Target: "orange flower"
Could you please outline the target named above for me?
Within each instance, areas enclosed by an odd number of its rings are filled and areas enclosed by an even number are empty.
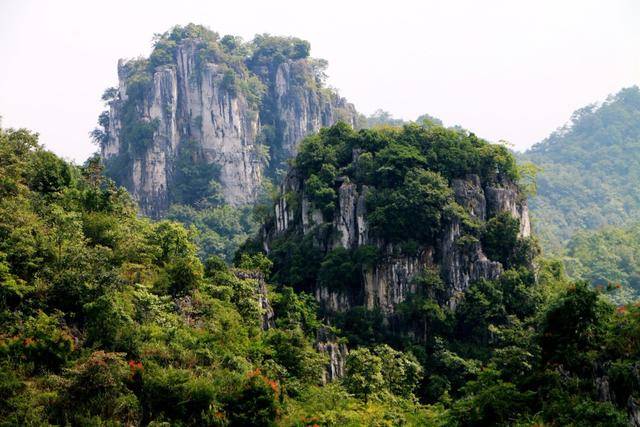
[[[129,362],[128,363],[132,374],[135,374],[136,372],[140,372],[144,370],[144,368],[142,362],[137,362],[133,360],[129,360]]]
[[[273,391],[273,392],[277,394],[278,392],[278,383],[275,381],[264,378],[270,387]]]

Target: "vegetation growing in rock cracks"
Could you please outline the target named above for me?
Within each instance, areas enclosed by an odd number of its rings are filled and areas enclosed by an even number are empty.
[[[240,253],[233,268],[215,256],[202,263],[191,231],[178,223],[139,218],[129,195],[104,178],[100,162],[94,157],[81,166],[69,164],[39,146],[36,135],[26,130],[0,130],[0,419],[4,425],[291,425],[528,425],[541,424],[626,425],[628,402],[636,402],[640,391],[636,370],[640,308],[634,305],[614,307],[586,284],[568,282],[559,263],[538,258],[535,272],[516,260],[498,280],[475,282],[454,312],[436,299],[444,289],[438,273],[426,272],[415,279],[422,291],[399,306],[403,321],[422,325],[422,339],[414,340],[383,325],[375,311],[347,313],[343,331],[333,328],[332,333],[351,347],[343,378],[323,385],[321,380],[328,356],[315,348],[315,335],[324,325],[313,297],[289,286],[316,276],[313,267],[323,269],[323,279],[337,287],[349,263],[304,256],[314,245],[290,241],[275,265],[261,254]],[[436,208],[453,204],[446,188],[448,178],[476,170],[488,180],[515,173],[508,153],[485,145],[471,136],[418,128],[355,133],[342,125],[322,132],[319,138],[331,141],[318,157],[303,147],[299,164],[307,179],[329,168],[349,167],[346,154],[359,139],[382,156],[369,158],[370,167],[383,170],[392,163],[403,173],[362,174],[382,190],[385,199],[371,199],[371,205],[384,210],[387,197],[404,199],[412,207],[411,195],[420,196],[423,184],[440,193],[419,205],[434,212],[419,218],[437,228]],[[267,292],[275,312],[272,329],[263,329],[258,282],[265,275],[275,282]],[[380,214],[378,233],[391,239],[407,239],[404,230],[389,234],[391,218]],[[376,262],[377,252],[367,247],[349,257],[356,266]],[[499,257],[501,235],[509,245],[509,224],[490,234]],[[422,160],[438,153],[450,158],[427,173],[415,168],[437,164]],[[602,399],[598,381],[607,377],[611,399]],[[473,148],[458,160],[446,146]],[[415,147],[413,141],[433,138],[433,150]],[[291,270],[284,275],[283,263],[291,263]],[[429,230],[417,239],[432,239]]]

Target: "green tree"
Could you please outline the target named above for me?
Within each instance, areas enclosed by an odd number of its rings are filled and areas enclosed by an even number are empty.
[[[384,384],[384,378],[382,373],[383,363],[380,357],[374,354],[368,348],[359,348],[350,353],[345,366],[345,376],[343,381],[345,386],[348,391],[356,396],[363,398],[367,403],[371,396],[381,390]]]

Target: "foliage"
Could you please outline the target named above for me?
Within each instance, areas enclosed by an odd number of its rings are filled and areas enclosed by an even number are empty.
[[[412,169],[406,173],[403,184],[399,190],[383,190],[371,194],[367,201],[370,210],[367,216],[373,232],[390,242],[400,242],[414,239],[420,243],[432,242],[442,227],[443,217],[454,202],[452,192],[447,183],[438,173],[416,169]]]
[[[217,205],[198,208],[185,205],[172,205],[167,215],[168,219],[182,223],[186,226],[195,228],[195,238],[198,248],[198,254],[201,259],[205,259],[209,256],[214,255],[222,257],[227,261],[231,261],[234,253],[247,238],[254,233],[257,227],[252,217],[252,210],[247,207],[234,207],[227,205]]]
[[[367,128],[389,126],[403,126],[411,123],[411,121],[407,121],[400,119],[393,118],[391,113],[382,109],[377,109],[375,112],[368,116],[361,116],[359,120],[359,128]],[[413,122],[422,125],[428,125],[443,126],[442,121],[428,114],[423,114],[416,118]]]
[[[0,130],[0,308],[0,416],[10,425],[146,425],[156,423],[184,425],[268,425],[277,422],[286,406],[308,387],[317,385],[326,361],[313,345],[316,330],[321,326],[311,299],[288,291],[269,293],[276,309],[277,327],[264,332],[261,328],[263,291],[256,280],[269,272],[271,261],[262,255],[239,257],[239,270],[230,269],[221,258],[209,258],[204,266],[194,241],[196,231],[169,220],[154,222],[138,217],[128,194],[103,177],[99,159],[93,157],[82,167],[71,165],[39,146],[36,135],[24,130]]]
[[[608,225],[620,225],[638,218],[640,200],[636,190],[640,177],[640,160],[638,146],[640,139],[640,88],[630,87],[610,96],[604,103],[589,105],[574,112],[568,124],[561,128],[520,156],[521,160],[534,163],[540,170],[537,174],[537,196],[532,199],[531,207],[535,228],[546,250],[559,253],[568,240],[579,230],[595,230]]]
[[[540,258],[535,237],[520,237],[520,222],[509,213],[490,213],[486,221],[480,221],[455,202],[451,181],[475,172],[482,182],[499,187],[512,182],[534,190],[535,167],[518,168],[505,147],[488,144],[459,129],[445,129],[436,125],[406,125],[402,129],[386,127],[356,131],[341,123],[305,139],[295,160],[295,176],[302,184],[302,194],[282,194],[295,217],[300,217],[300,197],[306,197],[312,211],[303,233],[299,224],[274,232],[275,219],[266,217],[264,232],[278,236],[269,241],[269,258],[274,262],[272,281],[287,287],[288,305],[296,315],[277,321],[298,326],[306,310],[292,295],[301,290],[323,292],[352,307],[336,312],[325,306],[322,314],[332,319],[339,332],[348,340],[350,350],[341,387],[368,407],[383,407],[392,401],[402,405],[415,399],[423,403],[421,415],[446,425],[529,425],[533,423],[558,424],[619,425],[640,385],[627,379],[639,350],[633,334],[638,326],[635,305],[613,307],[603,296],[582,282],[572,283],[565,275],[560,260]],[[395,302],[391,314],[388,307],[371,307],[371,301],[362,302],[365,274],[385,274],[383,269],[404,256],[419,258],[438,245],[443,228],[448,224],[458,223],[462,235],[453,242],[463,251],[479,247],[488,258],[503,265],[498,278],[472,281],[460,293],[445,286],[446,271],[425,269],[413,277],[400,304]],[[336,209],[337,199],[353,189],[365,195],[370,238],[378,247],[343,248],[333,225],[342,213]],[[309,421],[337,420],[349,424],[347,397],[340,411],[330,412],[322,401],[313,405],[317,412],[304,411],[309,402],[297,407],[296,413],[317,416]],[[243,248],[250,253],[259,252],[262,248],[255,241]],[[315,224],[313,208],[321,211],[324,222]],[[603,397],[603,381],[608,381],[610,397]],[[404,413],[392,422],[402,423]],[[612,240],[612,258],[617,254]]]
[[[367,200],[367,218],[375,234],[390,242],[398,242],[413,239],[421,243],[432,242],[445,216],[454,217],[460,210],[453,200],[453,194],[448,184],[449,180],[463,177],[472,172],[480,170],[482,179],[487,183],[499,182],[504,179],[517,179],[518,173],[514,159],[502,146],[491,145],[464,131],[443,128],[439,126],[410,124],[401,128],[383,128],[363,130],[355,132],[342,122],[304,140],[294,163],[304,180],[305,189],[310,200],[323,214],[326,219],[332,219],[340,181],[344,183],[345,175],[354,184],[375,187],[377,191],[370,191]]]
[[[347,390],[351,393],[367,402],[371,395],[381,390],[384,384],[384,378],[382,372],[383,363],[381,358],[366,348],[361,348],[352,351],[347,360],[344,383]]]
[[[618,303],[623,303],[637,300],[640,293],[640,226],[637,222],[622,227],[610,226],[594,231],[586,231],[577,232],[567,243],[566,251],[563,259],[569,275],[577,279],[585,280],[597,287],[609,290],[611,298]]]
[[[500,262],[506,266],[510,265],[514,250],[518,242],[518,235],[520,227],[519,221],[511,216],[509,212],[503,212],[494,217],[489,219],[485,225],[482,237],[482,241],[483,249],[489,258]]]
[[[295,230],[286,230],[271,241],[268,256],[253,239],[234,257],[235,269],[201,249],[203,231],[214,230],[220,237],[248,226],[248,213],[220,207],[205,194],[172,209],[175,218],[193,225],[190,229],[170,220],[153,222],[137,216],[130,196],[103,177],[99,160],[93,157],[82,167],[69,164],[40,148],[35,133],[0,129],[0,417],[10,425],[310,425],[626,425],[628,409],[640,395],[636,364],[640,356],[640,307],[636,304],[614,306],[585,282],[569,282],[559,261],[536,258],[535,241],[518,237],[519,223],[508,215],[494,215],[482,224],[454,202],[450,181],[474,173],[493,186],[521,177],[509,153],[466,132],[428,124],[355,131],[342,123],[306,139],[295,162],[303,186],[311,186],[312,207],[323,210],[327,221],[335,215],[330,206],[345,185],[368,191],[366,202],[374,238],[391,245],[383,250],[371,244],[348,250],[333,244],[340,239],[326,224],[315,225],[303,236]],[[389,313],[388,308],[357,305],[363,272],[370,273],[383,261],[402,256],[426,257],[446,221],[456,221],[464,235],[454,244],[472,247],[479,243],[490,259],[503,263],[503,273],[495,279],[473,281],[461,293],[447,289],[442,271],[424,269],[409,282],[406,298]],[[320,352],[319,338],[327,329],[350,348],[342,380],[321,384],[330,355]],[[319,285],[356,303],[351,309],[339,314],[324,311],[331,328],[318,318],[319,306],[311,293]],[[309,54],[297,41],[266,40],[262,48],[295,58]],[[190,26],[184,34],[218,44],[218,37]],[[261,329],[266,299],[271,301],[274,313],[270,329]],[[239,44],[227,38],[221,54],[239,53]],[[589,248],[589,240],[575,243],[576,256]],[[611,246],[627,240],[613,236]],[[183,29],[165,38],[181,38]],[[289,206],[300,209],[292,195]],[[131,96],[144,94],[139,86]]]
[[[210,205],[219,203],[222,198],[218,193],[219,166],[205,162],[201,157],[196,144],[193,140],[180,145],[178,155],[174,167],[174,174],[170,197],[173,202],[177,204],[193,205],[197,204],[202,205]]]

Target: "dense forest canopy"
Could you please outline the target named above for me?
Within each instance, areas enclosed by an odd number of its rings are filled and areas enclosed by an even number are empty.
[[[400,408],[383,401],[368,404],[346,393],[346,386],[336,383],[324,389],[319,388],[327,357],[314,348],[315,333],[325,326],[316,318],[314,301],[285,287],[266,291],[262,279],[271,264],[263,257],[243,257],[233,269],[214,256],[201,263],[191,232],[176,222],[140,219],[128,194],[103,177],[99,160],[92,158],[82,167],[71,165],[38,146],[37,135],[25,130],[0,130],[0,419],[3,425],[133,425],[165,422],[175,425],[271,425],[277,420],[290,426],[314,415],[350,422],[363,416],[384,416],[408,420],[430,414],[403,394]],[[379,371],[388,378],[377,392],[398,386],[409,396],[415,376],[389,379],[395,362]],[[398,363],[412,363],[410,357],[381,345],[376,351],[395,357]],[[276,312],[266,325],[261,299],[268,298]],[[338,398],[339,406],[329,405]]]
[[[640,226],[637,222],[620,227],[608,226],[598,230],[578,232],[568,241],[564,255],[564,262],[571,277],[586,280],[597,287],[611,289],[615,301],[622,303],[626,301],[637,301],[640,296]]]
[[[546,251],[562,258],[571,277],[586,280],[596,286],[614,288],[613,297],[618,302],[637,300],[640,287],[637,278],[637,250],[640,240],[636,231],[640,204],[638,185],[640,177],[640,90],[637,86],[622,90],[602,103],[589,105],[575,112],[569,123],[520,156],[519,160],[530,167],[536,175],[537,193],[531,200],[531,209],[534,228]]]
[[[376,237],[396,244],[400,251],[413,252],[419,245],[432,242],[444,221],[457,216],[465,225],[466,234],[459,244],[477,239],[483,241],[491,258],[500,260],[507,269],[499,279],[473,282],[460,305],[454,309],[443,304],[448,289],[437,271],[426,271],[415,278],[419,290],[400,305],[391,321],[379,310],[358,306],[341,313],[327,313],[353,346],[368,347],[384,342],[415,356],[422,369],[422,378],[415,394],[420,401],[446,410],[445,425],[535,424],[541,422],[582,425],[625,425],[628,397],[616,398],[618,403],[599,397],[601,380],[612,378],[619,367],[630,364],[628,349],[618,354],[607,345],[628,340],[614,332],[625,330],[626,316],[638,308],[631,306],[615,308],[584,282],[569,283],[559,262],[536,258],[531,268],[531,256],[536,256],[535,242],[517,237],[519,225],[509,216],[498,216],[481,226],[470,219],[451,197],[450,180],[472,173],[480,174],[482,182],[497,183],[522,177],[506,147],[489,144],[464,131],[427,123],[396,128],[367,129],[356,132],[341,123],[305,140],[294,162],[296,177],[304,182],[305,194],[328,222],[336,215],[337,187],[347,180],[368,187],[367,218]],[[302,236],[290,231],[272,241],[269,256],[274,262],[272,281],[299,289],[311,289],[317,285],[345,291],[358,288],[361,271],[386,256],[370,245],[351,250],[342,249],[323,250],[328,230],[321,228]],[[282,195],[296,211],[302,202],[293,194]],[[369,378],[364,396],[374,388],[375,378]],[[261,247],[251,242],[243,248],[250,253]]]
[[[568,124],[523,154],[520,159],[532,162],[540,168],[537,178],[537,196],[532,199],[531,206],[537,232],[546,248],[553,252],[558,252],[577,230],[596,230],[607,225],[621,225],[628,221],[637,219],[640,205],[640,194],[637,190],[640,182],[640,89],[636,86],[622,90],[599,105],[593,104],[576,111]]]
[[[99,160],[93,157],[80,167],[69,164],[42,148],[31,131],[0,129],[0,418],[5,425],[55,424],[88,425],[132,425],[165,422],[175,425],[460,425],[533,424],[624,425],[640,391],[635,364],[638,358],[639,308],[633,305],[615,308],[588,286],[566,282],[560,264],[538,259],[536,274],[516,259],[499,280],[474,283],[455,312],[424,293],[408,301],[404,314],[406,322],[426,322],[430,331],[426,342],[407,340],[377,327],[376,313],[354,312],[344,324],[348,334],[322,324],[313,297],[294,290],[263,254],[239,254],[233,268],[214,256],[201,262],[191,229],[167,220],[155,222],[139,217],[129,195],[103,176]],[[471,135],[431,126],[358,132],[339,124],[306,141],[295,163],[318,190],[313,196],[320,205],[330,206],[333,196],[327,177],[350,164],[344,160],[356,145],[375,154],[350,172],[355,179],[371,180],[380,191],[371,200],[378,233],[390,239],[407,239],[407,230],[393,230],[388,201],[399,197],[412,205],[422,189],[440,188],[441,196],[428,200],[423,220],[437,227],[438,206],[452,203],[447,194],[448,178],[474,170],[490,179],[517,173],[513,158],[501,147],[490,146]],[[351,347],[343,378],[322,385],[328,358],[315,344],[320,330]],[[437,291],[441,283],[437,276],[420,276],[423,285]],[[327,270],[323,279],[343,287],[344,275]],[[273,317],[265,323],[265,295],[273,308]],[[602,397],[601,378],[607,378],[609,394]],[[497,233],[492,240],[499,257],[501,241]],[[264,276],[277,281],[265,291]],[[431,239],[429,228],[415,239]]]

